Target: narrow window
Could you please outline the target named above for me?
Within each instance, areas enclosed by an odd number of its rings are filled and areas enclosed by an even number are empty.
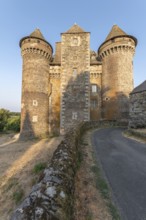
[[[77,75],[77,68],[74,68],[73,71],[73,77],[75,78]]]
[[[77,120],[77,112],[72,112],[72,118],[73,120]]]
[[[93,84],[91,87],[92,94],[93,93],[97,93],[97,85]]]
[[[98,102],[97,104],[97,100],[91,100],[91,108],[93,109],[97,108]]]
[[[78,38],[73,38],[73,43],[74,45],[78,45]]]
[[[38,120],[38,116],[33,116],[32,121],[33,122],[37,122]]]
[[[38,106],[38,104],[37,100],[33,100],[33,106]]]

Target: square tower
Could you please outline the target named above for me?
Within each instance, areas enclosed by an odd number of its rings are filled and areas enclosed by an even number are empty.
[[[68,31],[62,34],[61,57],[61,67],[62,71],[61,78],[61,114],[60,112],[61,123],[60,127],[61,133],[63,133],[76,124],[82,121],[90,121],[90,77],[89,73],[90,69],[90,33],[85,31],[76,24],[71,27]]]

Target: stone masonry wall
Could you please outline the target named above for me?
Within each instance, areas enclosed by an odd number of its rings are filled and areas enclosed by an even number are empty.
[[[90,81],[89,83],[90,78],[89,74],[90,68],[90,50],[89,46],[90,34],[85,32],[81,33],[66,33],[62,34],[61,57],[61,65],[62,69],[61,82],[61,131],[62,132],[66,131],[77,123],[82,121],[86,121],[90,120]]]
[[[92,64],[94,65],[90,65],[90,120],[97,120],[101,119],[101,88],[102,84],[101,86],[102,69],[102,65]],[[98,91],[94,92],[92,90],[92,86],[96,86],[97,90]]]
[[[103,110],[102,114],[104,118],[108,120],[113,119],[128,118],[129,101],[128,100],[130,92],[133,90],[133,62],[132,64],[135,47],[135,43],[133,39],[127,37],[119,38],[118,37],[113,40],[111,40],[102,45],[99,52],[100,56],[102,60],[102,96]],[[114,108],[112,107],[115,106]]]
[[[82,125],[81,125],[71,130],[65,135],[64,140],[60,144],[54,153],[53,157],[50,163],[41,176],[40,182],[33,187],[30,194],[14,212],[11,218],[11,220],[44,220],[71,220],[73,217],[72,209],[73,209],[74,180],[75,173],[77,168],[78,156],[78,147],[79,143],[82,133]]]
[[[36,39],[28,38],[23,41],[21,46],[23,62],[23,66],[22,89],[22,101],[21,105],[22,109],[21,114],[21,129],[20,138],[25,138],[42,137],[48,134],[49,130],[48,131],[49,123],[49,93],[48,89],[49,85],[49,64],[52,54],[52,50],[50,46],[46,42]]]
[[[130,97],[130,112],[129,127],[132,128],[146,128],[146,91],[142,91],[144,92],[135,93],[131,94]]]
[[[60,86],[61,70],[61,66],[59,65],[50,65],[50,78],[51,90],[49,100],[49,124],[50,130],[49,128],[50,133],[59,133],[60,131]]]

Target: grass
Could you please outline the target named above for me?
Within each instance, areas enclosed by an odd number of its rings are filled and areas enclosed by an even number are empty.
[[[108,185],[104,178],[98,165],[93,165],[95,166],[91,166],[91,170],[95,175],[96,187],[100,192],[103,198],[106,202],[108,208],[112,217],[112,220],[119,220],[121,219],[119,215],[118,211],[112,202],[111,195],[111,193]],[[94,154],[93,156],[93,157],[95,161]]]
[[[100,190],[101,193],[103,198],[105,199],[109,199],[110,198],[110,194],[108,186],[106,182],[101,175],[100,169],[95,165],[91,167],[91,171],[95,174],[96,178],[96,188]]]
[[[86,218],[86,220],[93,220],[93,214],[90,212],[88,212]]]
[[[39,162],[41,163],[38,163],[34,166],[33,171],[34,174],[39,174],[46,168],[47,164],[45,163]]]
[[[131,137],[136,138],[141,141],[146,141],[146,133],[140,131],[140,129],[135,130],[137,129],[129,129],[125,131],[124,130],[123,134],[128,137],[133,138]]]
[[[18,185],[18,179],[13,177],[8,180],[10,181],[8,181],[6,186],[5,187],[5,191],[11,190],[14,186]]]
[[[24,195],[24,193],[23,188],[22,190],[20,186],[19,189],[20,190],[15,191],[12,196],[12,198],[15,202],[15,204],[18,204],[22,199]]]

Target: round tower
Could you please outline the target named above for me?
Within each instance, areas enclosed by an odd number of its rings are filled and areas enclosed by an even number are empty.
[[[53,50],[51,45],[45,40],[39,29],[36,29],[31,35],[23,38],[20,41],[21,52],[23,61],[22,80],[22,91],[21,114],[21,127],[20,138],[24,138],[43,137],[48,134],[49,124],[49,67],[49,63],[52,57]]]
[[[99,57],[102,61],[102,119],[112,120],[127,119],[129,111],[129,94],[133,89],[133,56],[135,52],[135,47],[137,43],[137,39],[135,37],[128,35],[116,25],[114,25],[111,31],[104,42],[101,45],[98,50]]]

